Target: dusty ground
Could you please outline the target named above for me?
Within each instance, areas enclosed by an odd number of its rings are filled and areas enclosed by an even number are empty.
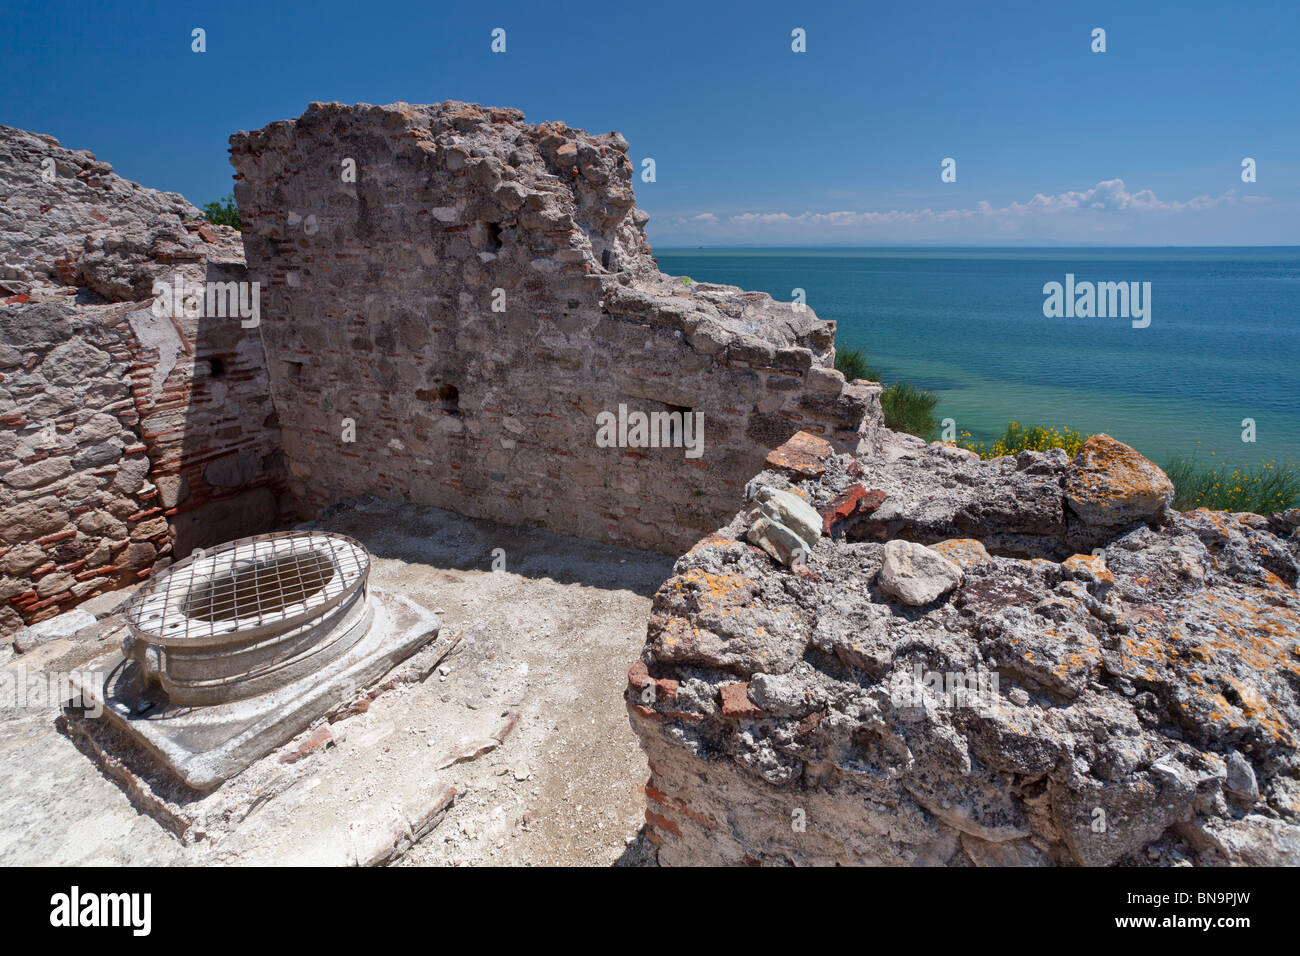
[[[464,519],[436,509],[374,504],[342,509],[319,524],[362,540],[373,556],[372,583],[440,611],[444,628],[463,633],[455,651],[433,672],[381,694],[362,712],[330,724],[331,742],[291,765],[280,762],[309,732],[194,806],[233,821],[184,844],[131,804],[123,790],[55,728],[56,709],[0,713],[0,863],[331,863],[363,858],[357,834],[384,819],[403,818],[454,787],[455,801],[436,828],[397,859],[401,865],[547,864],[634,865],[646,862],[642,823],[647,765],[628,724],[621,696],[627,668],[640,651],[652,592],[670,573],[669,557]],[[60,642],[0,661],[0,667],[71,669],[102,650]],[[404,671],[412,676],[423,663],[418,657]],[[499,745],[491,738],[513,722]]]

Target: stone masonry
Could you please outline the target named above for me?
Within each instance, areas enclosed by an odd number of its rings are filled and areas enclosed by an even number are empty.
[[[765,295],[660,275],[643,231],[648,216],[635,206],[627,141],[617,132],[594,136],[559,123],[527,124],[518,111],[450,102],[432,106],[312,104],[302,117],[231,137],[249,272],[266,289],[263,330],[291,492],[306,511],[358,494],[444,507],[469,515],[676,553],[733,510],[737,494],[768,452],[802,428],[847,449],[870,446],[880,419],[877,385],[847,384],[833,368],[834,324]],[[597,414],[628,412],[704,413],[704,454],[689,459],[681,448],[597,447]]]
[[[0,636],[59,613],[98,593],[122,587],[148,575],[158,563],[202,546],[275,526],[282,462],[259,334],[233,319],[154,315],[152,309],[154,282],[245,280],[241,245],[236,231],[203,223],[197,210],[178,195],[161,193],[124,180],[86,150],[65,150],[54,138],[0,126],[0,450]]]

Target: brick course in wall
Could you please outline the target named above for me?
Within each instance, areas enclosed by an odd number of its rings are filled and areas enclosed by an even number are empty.
[[[131,362],[127,308],[119,306],[84,312],[53,304],[0,308],[0,556],[0,626],[6,631],[50,617],[101,591],[119,587],[148,572],[159,554],[170,550],[166,520],[158,521],[157,490],[148,480],[149,460],[137,429],[138,415],[126,381]]]
[[[52,137],[0,126],[0,237],[0,586],[0,635],[57,614],[102,591],[131,584],[176,555],[275,526],[283,465],[259,332],[234,319],[153,315],[154,283],[245,280],[242,247],[236,231],[200,222],[197,210],[178,195],[150,190],[123,179],[87,151],[65,149]]]

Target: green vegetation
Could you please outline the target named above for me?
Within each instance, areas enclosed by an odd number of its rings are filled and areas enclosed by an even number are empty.
[[[988,446],[985,442],[973,442],[961,439],[969,439],[971,433],[963,432],[957,443],[961,447],[974,451],[984,460],[989,460],[1007,455],[1015,455],[1024,450],[1041,451],[1062,447],[1072,458],[1090,436],[1067,426],[1059,429],[1037,425],[1022,425],[1015,421],[1010,421],[1001,439]]]
[[[938,423],[933,414],[938,399],[935,395],[905,382],[891,384],[884,389],[881,399],[886,427],[908,433],[929,441],[935,440],[938,432]]]
[[[238,210],[231,195],[219,200],[207,203],[203,208],[203,214],[206,221],[216,225],[230,226],[238,230],[242,228]]]
[[[1300,504],[1300,466],[1293,462],[1280,466],[1270,460],[1250,470],[1231,469],[1226,465],[1198,465],[1190,459],[1178,458],[1170,462],[1164,469],[1175,485],[1174,509],[1185,511],[1202,507],[1232,512],[1248,511],[1263,515],[1292,508]]]
[[[934,440],[938,432],[938,423],[933,414],[938,397],[908,383],[895,383],[884,387],[881,400],[886,426],[893,430],[915,435],[928,441]],[[877,382],[881,381],[880,373],[872,367],[865,352],[855,348],[841,348],[836,350],[835,367],[847,380],[862,379]]]
[[[864,379],[879,382],[880,378],[879,374],[869,363],[866,355],[861,349],[849,348],[836,349],[835,368],[843,374],[846,380],[851,382],[856,379]]]
[[[1282,465],[1269,461],[1256,468],[1244,470],[1223,465],[1202,465],[1185,458],[1176,458],[1163,468],[1175,486],[1174,509],[1185,511],[1203,507],[1215,510],[1268,514],[1300,506],[1300,464],[1293,462]],[[989,460],[1027,450],[1040,452],[1061,447],[1072,458],[1091,436],[1067,425],[1059,428],[1010,422],[1000,438],[991,443],[971,441],[971,432],[962,432],[955,444],[977,453],[981,459]],[[905,382],[887,385],[881,395],[886,427],[931,441],[937,438],[939,427],[934,412],[939,397]],[[849,381],[856,379],[880,381],[880,374],[872,367],[864,350],[844,347],[836,351],[835,366]]]

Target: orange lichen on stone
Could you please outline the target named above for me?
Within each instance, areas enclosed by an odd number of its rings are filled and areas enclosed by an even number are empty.
[[[1173,498],[1174,486],[1161,469],[1132,448],[1105,434],[1097,434],[1088,439],[1068,467],[1064,487],[1066,499],[1073,511],[1087,523],[1101,526],[1125,524],[1134,520],[1148,520],[1158,517]]]
[[[750,593],[748,583],[744,577],[735,573],[719,573],[709,572],[699,569],[693,569],[671,580],[670,584],[679,594],[691,590],[699,592],[712,601],[721,602],[731,599],[743,601],[748,600]]]
[[[1062,566],[1072,572],[1079,573],[1103,586],[1112,586],[1115,582],[1115,576],[1107,567],[1104,560],[1099,556],[1093,555],[1075,554],[1062,562]]]
[[[993,559],[980,541],[968,538],[953,538],[928,546],[963,568],[971,566],[992,563]]]
[[[716,532],[706,536],[698,541],[689,549],[688,553],[724,546],[733,543],[734,539],[722,534]]]
[[[1167,635],[1123,636],[1120,641],[1121,665],[1129,676],[1149,683],[1188,687],[1191,693],[1171,694],[1169,704],[1190,725],[1213,722],[1217,733],[1232,731],[1258,736],[1269,743],[1295,747],[1297,741],[1271,692],[1271,676],[1286,671],[1288,681],[1300,673],[1300,664],[1295,658],[1300,642],[1300,615],[1295,608],[1270,603],[1271,589],[1242,587],[1234,591],[1203,591],[1180,603],[1171,615],[1173,622]]]

